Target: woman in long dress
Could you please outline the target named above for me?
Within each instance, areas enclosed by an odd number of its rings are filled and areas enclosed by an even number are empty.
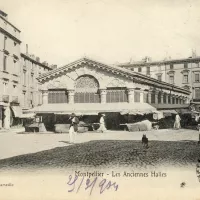
[[[75,142],[75,138],[78,130],[78,125],[79,121],[75,114],[73,112],[70,118],[71,119],[71,123],[69,131],[69,139],[70,143],[74,143]]]
[[[175,118],[174,127],[176,129],[180,129],[181,127],[180,123],[181,119],[179,115],[177,114]]]
[[[103,132],[107,131],[107,130],[105,126],[105,121],[104,116],[105,118],[105,114],[102,114],[100,120],[100,126],[98,130],[98,131],[103,133]]]

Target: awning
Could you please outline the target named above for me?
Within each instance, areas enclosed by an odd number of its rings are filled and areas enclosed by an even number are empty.
[[[199,112],[190,110],[188,109],[180,109],[178,112],[182,114],[199,114]]]
[[[20,118],[34,118],[35,117],[35,113],[25,113],[21,115]]]
[[[13,110],[14,115],[16,118],[20,118],[20,117],[22,114],[22,110],[20,106],[11,106],[12,112]]]
[[[177,114],[176,110],[158,110],[161,112],[166,113]]]
[[[124,115],[125,114],[142,114],[153,113],[153,111],[156,111],[156,108],[146,103],[105,103],[107,104],[93,103],[88,104],[86,103],[79,103],[75,104],[45,104],[34,108],[29,111],[31,111],[37,113],[50,113],[61,114],[61,113],[65,114],[69,114],[73,113],[83,115],[96,115],[99,113],[114,112],[118,112]]]
[[[164,116],[171,116],[173,114],[177,114],[176,110],[158,110],[163,113]]]

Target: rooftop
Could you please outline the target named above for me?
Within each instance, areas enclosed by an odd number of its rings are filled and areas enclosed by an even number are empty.
[[[149,61],[147,62],[143,60],[141,61],[137,61],[122,63],[118,64],[118,66],[122,67],[126,67],[141,66],[145,66],[150,65],[148,66],[155,65],[162,65],[173,64],[177,63],[175,64],[180,64],[185,62],[187,63],[191,63],[191,62],[193,63],[200,62],[200,58],[199,56],[197,57],[193,57],[178,59],[168,59],[156,61]]]

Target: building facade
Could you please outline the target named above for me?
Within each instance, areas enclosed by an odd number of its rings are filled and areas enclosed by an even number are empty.
[[[20,30],[10,23],[7,18],[7,14],[1,11],[0,14],[0,92],[0,128],[4,127],[6,129],[10,127],[11,121],[12,120],[11,115],[11,110],[10,108],[12,105],[18,107],[20,106],[20,96],[21,92],[20,77],[20,42],[21,44],[20,37]]]
[[[46,63],[41,63],[38,57],[36,58],[32,55],[27,54],[29,53],[24,54],[20,52],[20,30],[8,21],[8,17],[6,13],[0,11],[0,129],[4,128],[7,129],[20,123],[23,116],[23,110],[31,108],[40,104],[41,100],[38,90],[38,82],[36,78],[47,71],[52,70]]]
[[[119,64],[119,66],[148,76],[156,79],[160,81],[168,82],[169,83],[180,87],[186,89],[191,92],[191,93],[190,97],[193,102],[199,102],[200,104],[200,57],[195,56],[190,58],[184,59],[174,59],[160,61],[156,61],[152,62],[147,59],[141,62],[135,62],[129,63]]]
[[[40,89],[42,93],[42,105],[31,110],[38,114],[48,114],[47,118],[52,115],[50,122],[51,125],[55,123],[59,115],[71,114],[73,112],[80,115],[97,115],[102,112],[124,114],[151,113],[156,110],[152,105],[162,104],[163,105],[183,105],[189,102],[190,91],[184,89],[165,82],[160,82],[153,78],[125,69],[118,67],[109,66],[87,58],[83,58],[67,65],[41,75],[38,79],[40,83]],[[114,120],[114,116],[110,119]]]
[[[42,99],[41,94],[39,91],[39,87],[37,77],[49,71],[49,70],[53,70],[48,65],[46,62],[41,63],[39,57],[35,57],[34,55],[29,55],[28,52],[26,54],[22,53],[21,54],[21,69],[20,67],[21,74],[20,79],[21,77],[21,88],[22,86],[21,95],[21,104],[22,108],[24,111],[39,105],[42,104]]]

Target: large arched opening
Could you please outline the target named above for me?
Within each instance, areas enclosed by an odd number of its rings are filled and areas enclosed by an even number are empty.
[[[75,82],[75,87],[74,85],[75,91],[74,102],[77,103],[100,103],[99,85],[99,83],[96,78],[90,75],[84,75],[79,77],[78,77]]]

